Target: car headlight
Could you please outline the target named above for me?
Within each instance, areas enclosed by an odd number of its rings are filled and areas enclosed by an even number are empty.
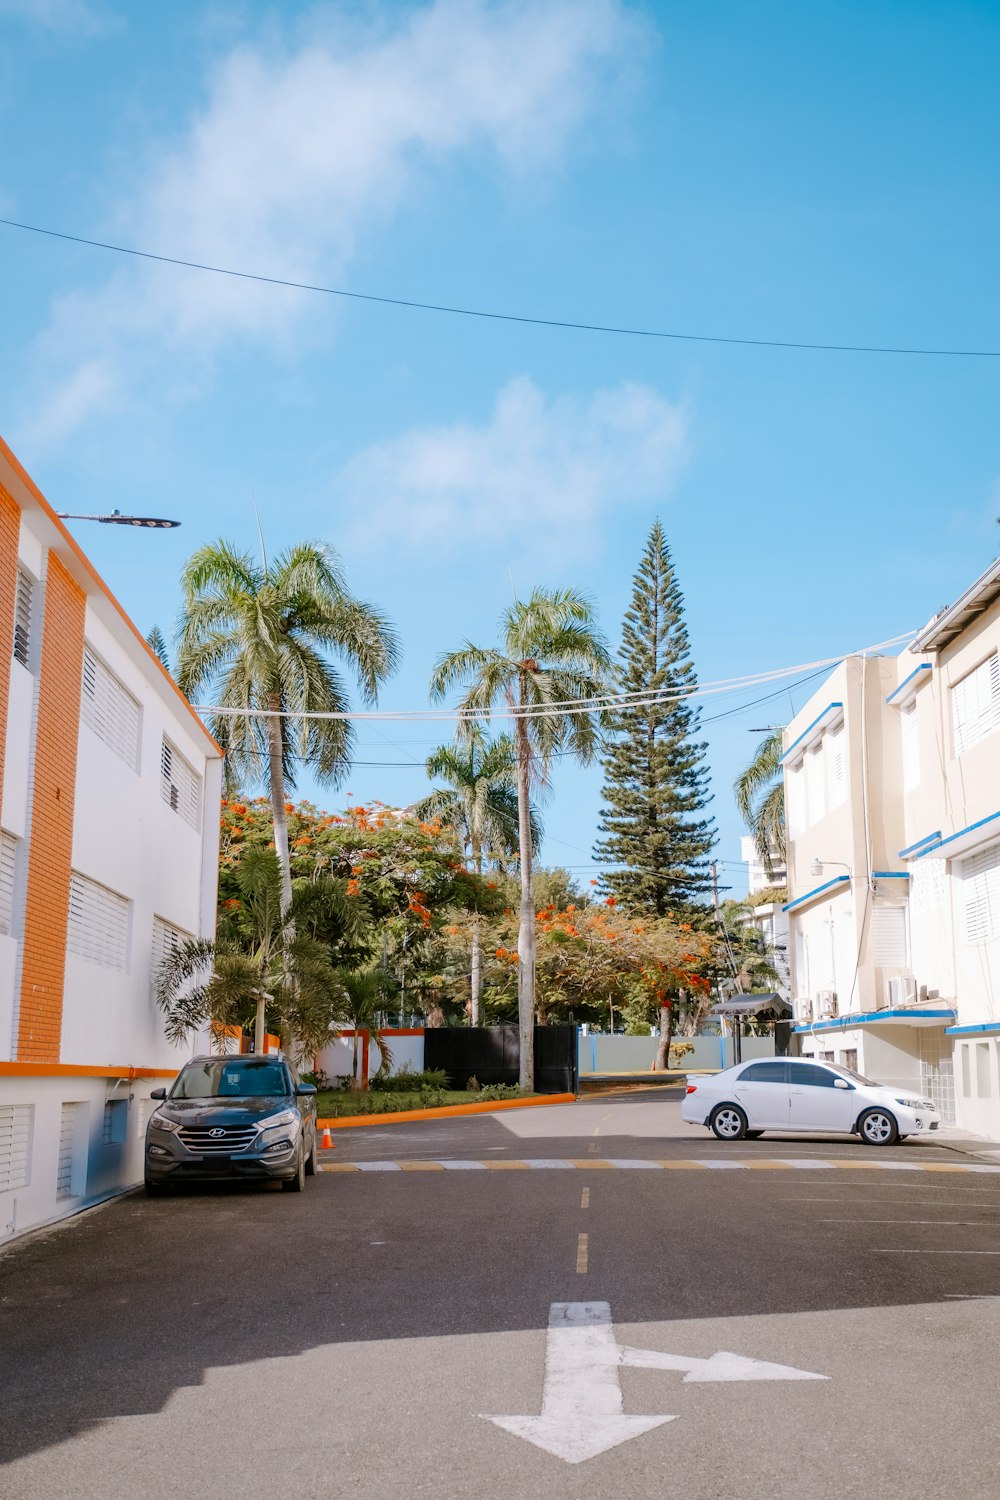
[[[157,1111],[152,1114],[149,1122],[150,1126],[159,1130],[169,1133],[177,1132],[181,1127],[180,1123],[173,1120]]]
[[[923,1101],[914,1098],[906,1097],[898,1097],[895,1102],[904,1107],[917,1111],[921,1111],[926,1107]]]
[[[274,1127],[289,1125],[294,1125],[298,1118],[296,1112],[292,1110],[285,1110],[257,1122],[257,1130],[262,1131]]]

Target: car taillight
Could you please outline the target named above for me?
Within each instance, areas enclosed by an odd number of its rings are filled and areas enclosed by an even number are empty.
[[[688,1085],[686,1089],[686,1094],[689,1095],[697,1091],[697,1085]]]

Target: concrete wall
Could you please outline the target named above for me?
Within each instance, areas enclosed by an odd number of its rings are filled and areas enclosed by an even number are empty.
[[[591,1034],[579,1037],[579,1061],[580,1077],[651,1072],[659,1041],[657,1037]],[[717,1036],[675,1039],[693,1043],[694,1051],[671,1065],[683,1071],[715,1070],[733,1065],[733,1041]],[[742,1042],[742,1057],[744,1061],[775,1055],[773,1037],[743,1037]]]

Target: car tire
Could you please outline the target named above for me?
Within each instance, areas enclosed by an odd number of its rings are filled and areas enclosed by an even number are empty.
[[[709,1126],[716,1138],[726,1141],[737,1141],[746,1137],[748,1124],[747,1116],[742,1109],[734,1104],[719,1104],[712,1110],[709,1120]]]
[[[762,1137],[764,1133],[763,1131],[758,1129],[752,1130],[747,1129],[744,1138],[748,1140],[756,1140]]]
[[[144,1188],[146,1196],[151,1198],[164,1196],[167,1190],[166,1185],[160,1182],[156,1182],[148,1178],[144,1178]]]
[[[308,1176],[315,1176],[317,1169],[317,1143],[315,1133],[314,1133],[310,1152],[305,1164],[305,1174]]]
[[[856,1129],[861,1139],[865,1144],[873,1146],[891,1146],[896,1142],[899,1136],[898,1126],[895,1117],[888,1110],[876,1107],[865,1111],[858,1120]]]
[[[303,1192],[305,1184],[305,1158],[300,1148],[297,1157],[296,1174],[292,1179],[282,1180],[282,1190],[289,1192]]]

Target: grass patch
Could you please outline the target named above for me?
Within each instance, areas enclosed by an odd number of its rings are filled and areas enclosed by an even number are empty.
[[[323,1091],[316,1094],[317,1118],[337,1118],[358,1115],[380,1115],[445,1106],[492,1102],[501,1099],[529,1098],[540,1097],[533,1093],[526,1093],[515,1087],[494,1086],[476,1091],[459,1091],[436,1088],[424,1088],[410,1092],[394,1091]]]

